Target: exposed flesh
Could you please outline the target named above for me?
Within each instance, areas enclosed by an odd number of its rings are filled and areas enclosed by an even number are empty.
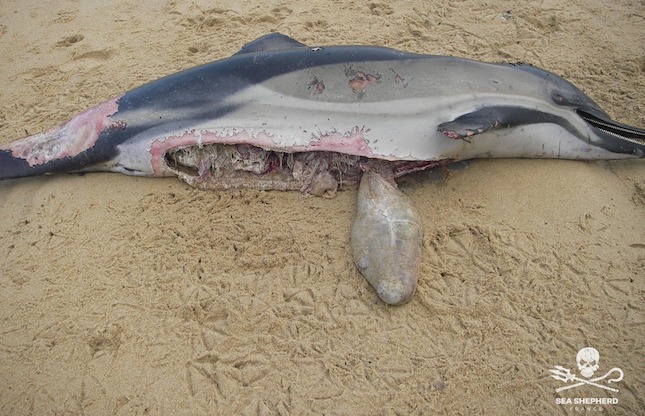
[[[353,185],[359,182],[364,170],[370,170],[378,172],[385,177],[393,178],[412,172],[448,163],[448,161],[390,161],[349,155],[341,153],[316,151],[291,153],[268,150],[245,144],[236,145],[213,144],[172,149],[165,154],[166,164],[184,180],[191,185],[201,189],[220,189],[243,188],[289,190],[298,190],[305,193],[320,196],[333,196],[336,190],[345,185]]]

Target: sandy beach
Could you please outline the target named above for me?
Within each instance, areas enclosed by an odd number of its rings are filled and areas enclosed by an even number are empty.
[[[305,197],[298,192],[254,191],[211,192],[194,190],[176,178],[140,178],[108,173],[48,176],[0,182],[0,414],[7,415],[248,415],[372,415],[645,414],[645,160],[582,162],[578,160],[476,160],[462,166],[415,174],[402,179],[399,184],[420,211],[426,232],[418,291],[410,303],[399,307],[386,307],[353,265],[349,242],[357,189],[342,190],[332,199]],[[420,53],[460,56],[486,61],[530,63],[560,75],[577,85],[616,120],[645,128],[645,1],[452,1],[350,2],[318,0],[300,3],[276,0],[230,2],[157,0],[56,1],[6,0],[0,6],[0,144],[43,131],[88,108],[159,77],[228,56],[253,39],[270,32],[281,32],[309,45],[379,45]],[[589,346],[600,352],[596,377],[619,367],[625,378],[610,385],[616,392],[588,384],[556,393],[566,382],[553,379],[549,370],[561,365],[578,375],[576,353]],[[573,404],[576,398],[610,398],[603,404]]]

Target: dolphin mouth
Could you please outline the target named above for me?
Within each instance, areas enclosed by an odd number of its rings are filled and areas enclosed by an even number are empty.
[[[607,141],[600,145],[613,152],[620,153],[626,153],[641,157],[645,157],[645,130],[617,122],[611,119],[607,116],[594,111],[588,111],[577,109],[576,112],[586,123],[590,125],[599,136]]]
[[[389,178],[395,178],[409,173],[447,164],[451,160],[429,161],[392,161],[327,151],[304,151],[294,152],[270,150],[248,144],[221,144],[217,143],[168,149],[164,156],[165,165],[183,180],[196,188],[216,190],[250,188],[264,190],[295,190],[318,196],[333,196],[337,190],[345,185],[355,185],[359,183],[364,171],[374,170]]]

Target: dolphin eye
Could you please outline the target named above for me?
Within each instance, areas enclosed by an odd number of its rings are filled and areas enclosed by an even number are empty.
[[[563,96],[559,93],[558,92],[554,92],[551,97],[553,101],[557,104],[563,104],[565,100]]]

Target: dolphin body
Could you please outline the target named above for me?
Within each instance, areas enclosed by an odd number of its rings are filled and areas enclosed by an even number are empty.
[[[381,47],[359,46],[310,47],[275,32],[247,44],[236,55],[153,81],[84,112],[57,128],[0,146],[0,180],[60,172],[114,171],[132,175],[157,176],[175,175],[198,188],[225,188],[296,189],[316,195],[334,191],[339,185],[358,182],[364,170],[372,169],[391,177],[455,161],[476,158],[509,157],[584,159],[615,159],[645,156],[645,130],[614,122],[597,104],[569,82],[547,71],[525,64],[491,64],[460,58],[414,54]]]
[[[490,64],[459,58],[413,54],[385,48],[360,46],[309,47],[283,35],[270,34],[249,43],[232,57],[174,74],[140,87],[79,114],[60,127],[0,146],[0,179],[64,172],[110,171],[147,176],[175,176],[200,189],[254,188],[261,189],[294,189],[314,195],[332,195],[342,184],[360,183],[356,218],[350,237],[355,264],[384,302],[395,305],[407,302],[416,291],[423,240],[421,220],[409,199],[396,187],[393,179],[406,173],[465,159],[500,157],[591,159],[639,158],[645,156],[645,130],[614,122],[600,107],[572,84],[549,72],[524,64]]]

